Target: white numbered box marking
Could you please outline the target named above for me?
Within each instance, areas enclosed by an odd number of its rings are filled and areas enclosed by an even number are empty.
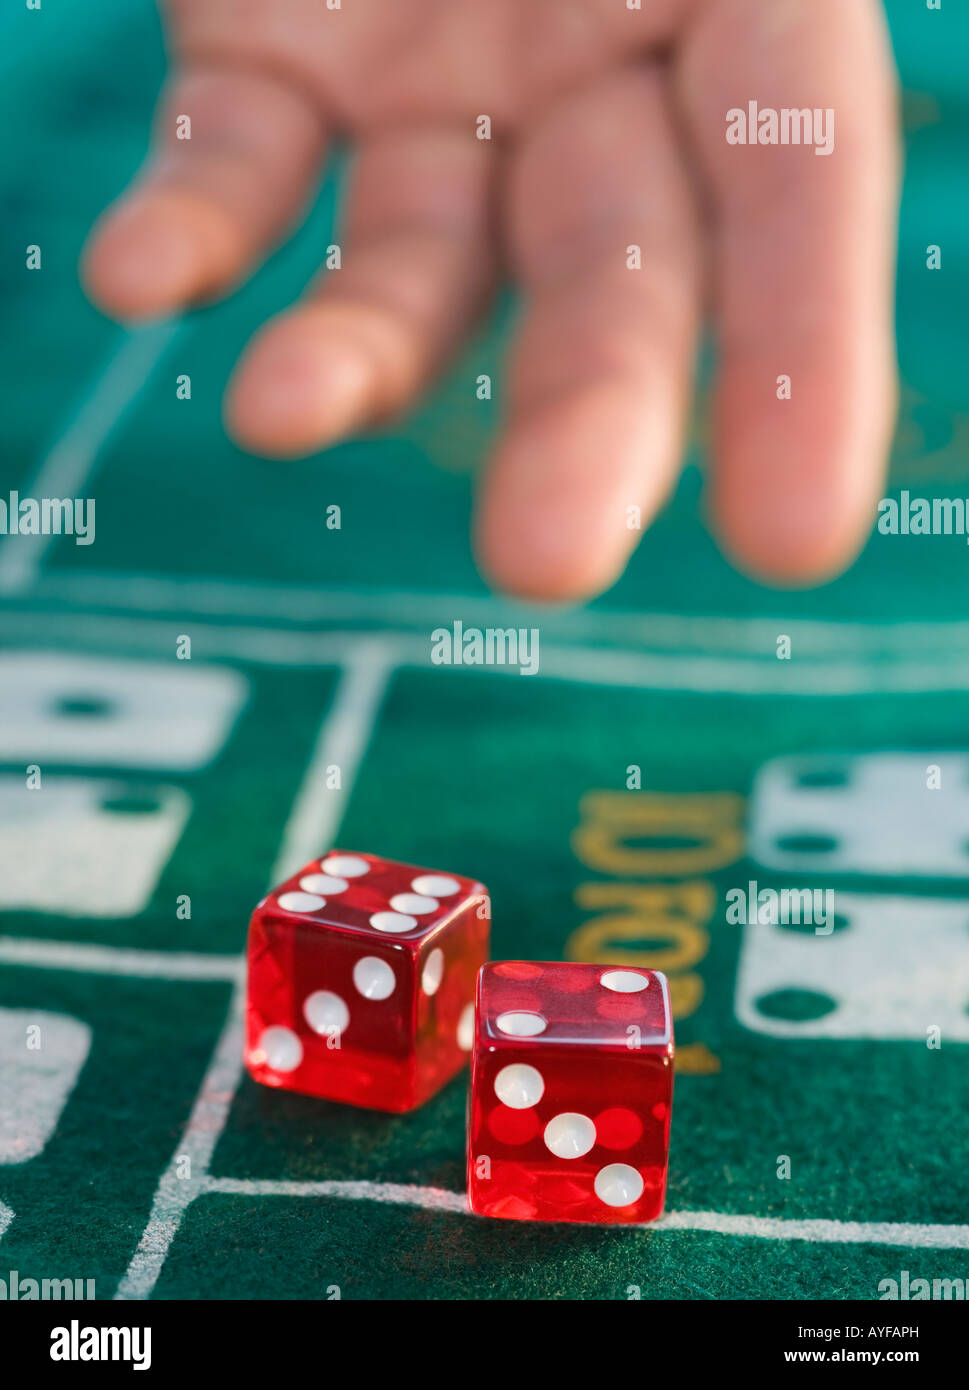
[[[829,936],[817,935],[814,929],[755,922],[744,927],[735,998],[735,1015],[745,1027],[780,1038],[877,1039],[927,1039],[929,1027],[941,1028],[941,1042],[969,1042],[969,901],[869,895],[835,892],[835,930]]]
[[[751,797],[749,848],[751,857],[765,868],[786,873],[849,874],[895,877],[969,878],[969,757],[964,754],[885,754],[812,756],[777,759],[766,764],[756,776]],[[941,787],[930,789],[927,784],[929,767],[939,767]]]
[[[32,1010],[0,1009],[0,1164],[14,1164],[29,1161],[40,1153],[56,1129],[60,1115],[73,1090],[90,1048],[91,1031],[87,1024],[69,1015]]]
[[[24,776],[3,774],[0,778],[0,908],[33,910],[73,917],[127,917],[143,911],[180,836],[191,809],[191,799],[179,788],[167,786],[133,787],[103,779],[44,775],[40,789],[28,790]]]
[[[150,662],[65,654],[12,653],[0,655],[0,761],[9,762],[191,771],[206,766],[220,750],[248,695],[248,682],[239,672],[219,667],[196,667],[188,662]]]

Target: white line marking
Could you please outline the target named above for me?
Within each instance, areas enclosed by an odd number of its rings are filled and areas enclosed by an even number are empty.
[[[660,1221],[629,1229],[648,1231],[697,1231],[740,1237],[774,1240],[798,1240],[819,1243],[874,1244],[931,1249],[969,1249],[969,1225],[952,1225],[882,1222],[849,1222],[821,1219],[794,1220],[710,1212],[668,1212]],[[244,1196],[327,1197],[380,1202],[469,1215],[465,1194],[417,1185],[354,1181],[284,1181],[205,1177],[202,1192]]]
[[[669,1212],[655,1227],[673,1231],[698,1231],[773,1240],[796,1240],[818,1243],[873,1244],[928,1249],[969,1249],[969,1225],[958,1225],[881,1222],[857,1222],[822,1219],[784,1219],[706,1212]]]
[[[352,783],[372,733],[396,659],[393,647],[376,639],[366,638],[356,644],[346,665],[329,712],[320,729],[296,802],[284,829],[281,848],[270,877],[273,885],[288,877],[333,842],[343,818]],[[341,769],[341,788],[328,788],[326,781],[327,768],[334,765]]]
[[[141,1299],[150,1296],[187,1208],[194,1196],[195,1183],[179,1174],[187,1162],[191,1177],[204,1176],[226,1122],[231,1104],[241,1078],[243,1023],[245,996],[244,982],[240,980],[233,990],[227,1020],[204,1078],[180,1142],[158,1184],[149,1217],[136,1250],[115,1294],[115,1299]]]
[[[876,693],[924,695],[929,692],[962,692],[969,689],[969,654],[959,652],[894,661],[870,662],[862,658],[819,658],[799,663],[767,659],[627,650],[542,641],[538,677],[522,677],[516,667],[499,665],[443,667],[431,666],[429,634],[340,630],[320,633],[192,622],[193,646],[201,658],[230,659],[268,666],[329,666],[338,664],[347,653],[375,640],[391,652],[397,665],[432,671],[458,670],[474,677],[498,675],[521,680],[547,678],[588,685],[639,689],[795,697],[851,697]],[[69,614],[7,613],[0,615],[0,633],[8,642],[47,643],[58,646],[93,645],[116,647],[141,657],[170,651],[173,621]]]
[[[479,627],[538,626],[542,638],[615,642],[634,647],[753,656],[776,662],[777,637],[784,633],[792,638],[793,663],[806,656],[883,657],[909,660],[928,647],[939,657],[969,647],[969,622],[950,620],[926,623],[871,624],[779,617],[739,617],[639,613],[602,607],[567,610],[535,607],[488,595],[392,592],[375,589],[327,589],[271,583],[227,582],[198,578],[60,569],[39,578],[35,596],[82,608],[103,607],[147,613],[277,620],[288,624],[336,622],[416,627],[427,632],[458,617]]]
[[[418,1207],[429,1210],[440,1210],[461,1214],[469,1214],[465,1194],[442,1189],[405,1184],[381,1183],[369,1181],[312,1181],[308,1182],[219,1178],[206,1176],[202,1184],[202,1196],[214,1193],[245,1196],[332,1197]]]
[[[168,320],[125,331],[107,364],[70,421],[20,491],[23,498],[78,498],[94,473],[100,451],[138,395],[180,329],[180,320]],[[58,536],[51,535],[9,536],[0,539],[0,593],[13,594],[32,588],[46,552]]]
[[[358,648],[354,659],[347,663],[325,717],[285,831],[270,881],[271,885],[333,841],[374,727],[394,664],[390,652],[372,640]],[[227,1019],[180,1142],[159,1182],[148,1219],[137,1248],[115,1294],[116,1299],[145,1299],[151,1295],[187,1208],[200,1188],[196,1179],[205,1178],[242,1077],[245,988],[241,977],[233,990]],[[328,791],[323,774],[330,763],[341,767],[342,791]],[[192,1179],[180,1177],[187,1158]]]
[[[239,980],[244,972],[244,958],[239,956],[184,952],[162,952],[131,948],[118,948],[81,943],[27,938],[0,937],[0,963],[89,973],[175,980]]]

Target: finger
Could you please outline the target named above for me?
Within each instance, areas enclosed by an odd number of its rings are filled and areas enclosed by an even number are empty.
[[[416,23],[413,11],[405,28],[388,36],[386,12],[396,13],[384,0],[371,0],[379,10],[388,53],[393,53],[378,91],[367,93],[369,113],[385,120],[403,108],[414,118],[471,123],[487,112],[499,137],[509,134],[565,94],[587,84],[607,67],[613,68],[622,60],[667,46],[683,22],[684,0],[637,0],[635,7],[626,0],[531,0],[499,4],[445,3],[427,7]],[[359,13],[361,0],[354,0],[353,11]]]
[[[86,250],[83,273],[90,296],[109,312],[121,317],[153,316],[173,311],[194,300],[223,292],[241,278],[296,219],[312,191],[324,152],[324,130],[320,116],[298,91],[271,77],[229,70],[201,69],[181,74],[163,100],[157,114],[154,152],[132,187],[96,226]]]
[[[494,280],[494,251],[489,225],[492,156],[485,145],[463,131],[419,129],[382,132],[363,143],[350,189],[341,269],[328,272],[306,301],[282,315],[258,335],[244,357],[230,387],[226,416],[231,429],[247,448],[269,455],[296,456],[312,453],[342,435],[404,407],[418,393],[477,314]]]
[[[870,529],[874,504],[882,485],[894,412],[893,291],[897,172],[894,79],[880,8],[873,0],[791,0],[768,6],[760,0],[721,0],[697,11],[686,39],[677,79],[693,136],[716,195],[718,239],[716,271],[721,364],[716,397],[716,464],[711,510],[725,547],[741,566],[760,576],[795,584],[834,574],[852,558]],[[811,145],[729,145],[724,136],[731,107],[746,112],[753,96],[761,107],[834,110],[833,153],[819,156]],[[783,398],[785,376],[790,378],[790,399]]]
[[[511,253],[528,295],[526,315],[512,358],[510,416],[480,498],[476,535],[481,566],[501,588],[536,598],[575,598],[609,586],[622,570],[640,531],[660,505],[677,473],[697,329],[700,275],[696,214],[658,67],[612,76],[562,105],[526,138],[511,173]],[[641,269],[635,266],[634,247],[641,247]]]

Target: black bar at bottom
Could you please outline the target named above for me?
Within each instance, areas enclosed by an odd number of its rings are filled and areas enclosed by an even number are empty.
[[[611,1370],[654,1367],[661,1374],[664,1355],[681,1372],[765,1370],[782,1375],[790,1368],[861,1367],[878,1370],[912,1367],[942,1371],[961,1362],[967,1327],[966,1302],[714,1302],[604,1301],[528,1303],[449,1305],[444,1320],[439,1304],[408,1303],[405,1316],[388,1315],[385,1304],[334,1300],[306,1302],[0,1302],[0,1345],[4,1362],[24,1385],[34,1370],[60,1367],[66,1379],[84,1371],[154,1374],[162,1383],[179,1384],[186,1374],[239,1373],[245,1383],[304,1384],[306,1370],[316,1365],[321,1383],[345,1380],[355,1367],[370,1379],[381,1363],[431,1382],[462,1375],[462,1366],[453,1364],[455,1346],[482,1371],[491,1362],[502,1380],[522,1369],[582,1347],[602,1369],[601,1386],[611,1384]]]

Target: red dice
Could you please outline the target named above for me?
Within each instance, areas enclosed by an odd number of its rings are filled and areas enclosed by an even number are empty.
[[[301,870],[257,905],[251,920],[248,945],[246,1066],[256,1082],[384,1111],[402,1112],[424,1103],[462,1067],[472,1043],[474,980],[488,953],[490,906],[485,886],[466,878],[393,862],[373,855],[335,851]]]
[[[488,963],[480,973],[477,995],[468,1150],[468,1187],[471,1210],[492,1217],[563,1222],[634,1223],[653,1220],[661,1214],[665,1196],[673,1079],[673,1037],[668,985],[664,975],[651,971],[580,964],[513,962]]]

